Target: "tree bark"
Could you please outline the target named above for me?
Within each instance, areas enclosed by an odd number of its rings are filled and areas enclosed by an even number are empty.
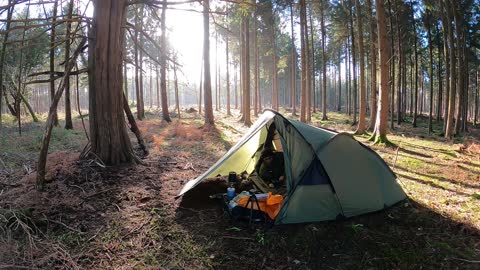
[[[167,1],[163,0],[162,6],[161,19],[161,38],[160,36],[161,43],[160,68],[161,84],[160,82],[161,90],[162,116],[163,119],[168,122],[172,122],[171,121],[168,109],[167,88],[166,82],[167,78],[166,76],[167,60],[167,56],[168,50],[167,52],[166,31],[166,15]]]
[[[326,71],[326,63],[327,59],[326,52],[326,34],[324,12],[325,14],[325,9],[324,5],[325,1],[322,1],[320,10],[321,12],[320,17],[321,15],[321,24],[322,46],[322,61],[323,77],[322,89],[323,87],[322,96],[322,119],[323,121],[328,120],[327,114],[327,110],[326,99],[327,98],[326,91],[327,80]]]
[[[214,125],[214,120],[212,104],[211,82],[210,67],[210,51],[209,28],[209,10],[210,12],[209,1],[211,0],[203,0],[203,15],[204,37],[203,51],[204,73],[204,95],[205,117],[205,125]]]
[[[243,15],[242,20],[241,31],[242,37],[241,41],[243,54],[242,55],[242,74],[241,72],[242,77],[243,99],[242,98],[243,106],[243,114],[242,119],[245,126],[251,126],[252,122],[251,123],[250,108],[250,60],[249,37],[249,19],[248,15]]]
[[[65,76],[65,129],[73,129],[72,114],[71,104],[70,83],[70,78]],[[66,31],[65,52],[65,63],[67,63],[70,57],[71,32],[71,22],[73,11],[73,0],[70,0],[68,6],[68,11],[66,27]]]
[[[54,6],[53,7],[52,22],[50,38],[50,50],[49,54],[50,76],[50,93],[51,101],[52,103],[54,98],[55,92],[55,83],[54,79],[55,75],[55,50],[56,44],[55,46],[56,38],[56,24],[57,16],[58,4],[58,0],[54,0],[53,2]],[[53,114],[53,120],[54,126],[59,126],[57,113],[56,110]]]
[[[389,77],[388,62],[390,58],[388,46],[385,10],[383,0],[375,0],[376,4],[377,16],[378,42],[380,70],[380,85],[379,100],[376,123],[372,139],[377,143],[387,143],[388,141],[386,136],[388,112],[389,102],[388,103],[389,91]]]
[[[374,130],[375,126],[375,122],[377,110],[377,75],[376,54],[377,54],[375,46],[375,19],[373,15],[372,0],[367,0],[368,14],[369,25],[370,41],[370,51],[371,73],[371,80],[370,109],[370,119],[369,130]]]
[[[353,95],[352,99],[353,103],[353,125],[357,124],[357,98],[358,100],[357,93],[357,79],[356,64],[356,60],[355,39],[354,30],[353,15],[351,1],[349,1],[349,11],[350,25],[351,47],[352,66],[353,84]]]
[[[306,49],[306,44],[305,40],[306,36],[305,30],[306,20],[306,5],[305,0],[299,0],[300,18],[300,22],[301,54],[301,88],[300,111],[300,122],[306,122],[306,97],[307,99],[306,90],[307,81],[306,74],[307,70]]]
[[[291,83],[292,91],[291,89],[292,101],[292,115],[296,116],[296,112],[297,106],[296,108],[297,100],[297,93],[296,88],[297,84],[296,77],[296,68],[297,70],[296,56],[295,37],[294,32],[293,11],[293,0],[290,0],[290,13],[291,35]]]
[[[226,78],[226,82],[227,102],[226,106],[227,110],[227,115],[230,116],[231,116],[231,110],[230,85],[229,66],[229,41],[228,32],[226,35]]]
[[[94,6],[94,23],[90,33],[89,52],[89,85],[90,89],[89,100],[89,108],[91,151],[107,165],[113,165],[134,160],[133,149],[127,131],[123,114],[124,108],[124,101],[122,87],[122,65],[124,50],[124,40],[126,16],[126,0],[98,0],[93,2]]]
[[[433,66],[433,44],[431,31],[430,12],[428,8],[426,10],[426,16],[428,21],[426,23],[429,52],[429,73],[430,87],[429,108],[428,134],[431,134],[433,131],[433,125],[432,127],[433,119]]]
[[[355,3],[357,22],[358,41],[359,47],[360,69],[360,93],[359,120],[357,129],[354,133],[358,135],[364,133],[366,128],[366,89],[365,72],[364,51],[362,21],[361,7],[359,1],[360,0],[355,0]]]
[[[418,104],[418,58],[417,41],[417,37],[416,24],[414,16],[414,5],[412,0],[411,4],[412,12],[413,27],[414,43],[414,48],[415,68],[415,82],[414,97],[413,112],[414,110],[412,124],[413,127],[417,127]]]
[[[455,103],[456,95],[456,87],[455,83],[457,78],[455,70],[455,63],[456,59],[455,50],[454,36],[451,23],[452,19],[452,9],[451,11],[450,6],[449,0],[446,0],[446,4],[445,7],[447,11],[447,20],[446,24],[448,33],[449,53],[450,78],[449,83],[449,87],[450,89],[449,94],[448,111],[447,122],[445,132],[445,138],[451,139],[453,135],[454,121]]]

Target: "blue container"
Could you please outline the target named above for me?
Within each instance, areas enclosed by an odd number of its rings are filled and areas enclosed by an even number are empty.
[[[235,189],[234,187],[230,187],[228,188],[227,189],[227,197],[231,199],[235,197]]]

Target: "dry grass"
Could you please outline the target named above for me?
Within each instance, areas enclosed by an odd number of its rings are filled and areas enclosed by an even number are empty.
[[[17,136],[1,137],[2,157],[5,167],[0,160],[0,181],[9,184],[0,186],[0,209],[34,208],[33,214],[21,220],[25,226],[16,225],[11,228],[9,220],[0,216],[0,266],[52,269],[252,269],[478,269],[480,257],[480,159],[480,148],[478,132],[452,142],[442,139],[437,135],[427,136],[422,118],[418,129],[412,129],[407,122],[388,136],[399,148],[386,148],[374,146],[375,150],[393,167],[409,196],[408,200],[388,210],[342,221],[276,227],[266,231],[231,221],[223,215],[218,203],[207,196],[224,188],[215,183],[207,183],[198,187],[194,198],[174,199],[187,179],[192,179],[211,166],[248,129],[239,124],[238,117],[227,117],[222,114],[216,115],[217,125],[212,128],[202,127],[204,121],[195,114],[182,113],[182,119],[168,124],[151,115],[145,120],[138,123],[152,150],[146,161],[147,166],[123,166],[112,168],[100,168],[91,163],[76,163],[69,151],[80,150],[84,141],[83,131],[65,132],[60,130],[54,144],[54,151],[67,150],[51,155],[50,168],[51,181],[45,193],[34,192],[28,178],[32,176],[22,165],[32,166],[37,150],[30,145],[41,130],[33,126],[16,145]],[[317,114],[313,114],[314,124],[346,131],[353,131],[350,121],[344,114],[330,113],[328,121],[321,121]],[[357,136],[359,140],[366,142],[367,136]]]

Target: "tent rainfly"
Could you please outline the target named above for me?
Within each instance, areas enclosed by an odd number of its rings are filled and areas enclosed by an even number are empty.
[[[349,133],[338,133],[325,129],[315,127],[296,121],[287,119],[276,111],[266,110],[243,137],[219,160],[204,173],[195,179],[186,183],[178,196],[182,195],[195,187],[205,179],[228,174],[233,171],[239,173],[243,172],[252,173],[268,136],[270,127],[274,124],[275,132],[275,148],[283,153],[284,158],[287,193],[280,211],[275,220],[275,224],[285,224],[333,220],[355,216],[384,209],[406,198],[405,193],[397,182],[396,176],[382,158],[375,152],[363,144],[357,141]]]

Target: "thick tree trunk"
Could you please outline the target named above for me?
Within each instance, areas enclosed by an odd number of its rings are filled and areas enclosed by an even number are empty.
[[[204,65],[203,69],[204,73],[204,81],[203,79],[204,87],[204,95],[205,117],[205,125],[214,125],[214,120],[212,104],[211,82],[210,65],[210,51],[209,28],[209,15],[210,9],[209,0],[203,0],[203,27],[204,32],[203,55],[203,59]]]
[[[445,98],[443,102],[443,131],[445,134],[447,125],[448,115],[448,109],[450,89],[449,81],[450,79],[450,63],[449,58],[450,58],[448,46],[448,35],[446,27],[447,20],[445,14],[443,0],[439,0],[440,6],[440,12],[442,23],[443,50],[443,54],[445,58]]]
[[[94,21],[89,44],[89,84],[90,88],[89,97],[89,110],[91,146],[91,151],[97,155],[105,164],[112,165],[132,161],[134,156],[130,139],[127,133],[123,111],[124,101],[122,89],[122,68],[126,14],[126,0],[98,0],[94,2]]]
[[[384,143],[388,142],[386,135],[389,101],[388,103],[389,91],[389,77],[388,62],[390,58],[388,45],[385,13],[384,2],[383,0],[376,0],[377,19],[378,39],[380,74],[380,86],[378,110],[376,123],[373,136],[372,137],[376,143]]]
[[[357,129],[354,134],[364,134],[366,127],[366,92],[365,69],[365,63],[364,58],[365,54],[364,51],[362,21],[361,7],[359,1],[360,0],[355,0],[355,5],[357,21],[357,29],[358,35],[360,71],[360,93],[359,120]]]
[[[70,78],[66,76],[65,89],[65,129],[73,129],[72,114],[71,105],[70,82]],[[66,30],[65,54],[65,63],[67,63],[70,57],[71,32],[71,24],[70,20],[72,19],[73,9],[73,0],[70,0],[68,6],[68,12],[67,19]]]

